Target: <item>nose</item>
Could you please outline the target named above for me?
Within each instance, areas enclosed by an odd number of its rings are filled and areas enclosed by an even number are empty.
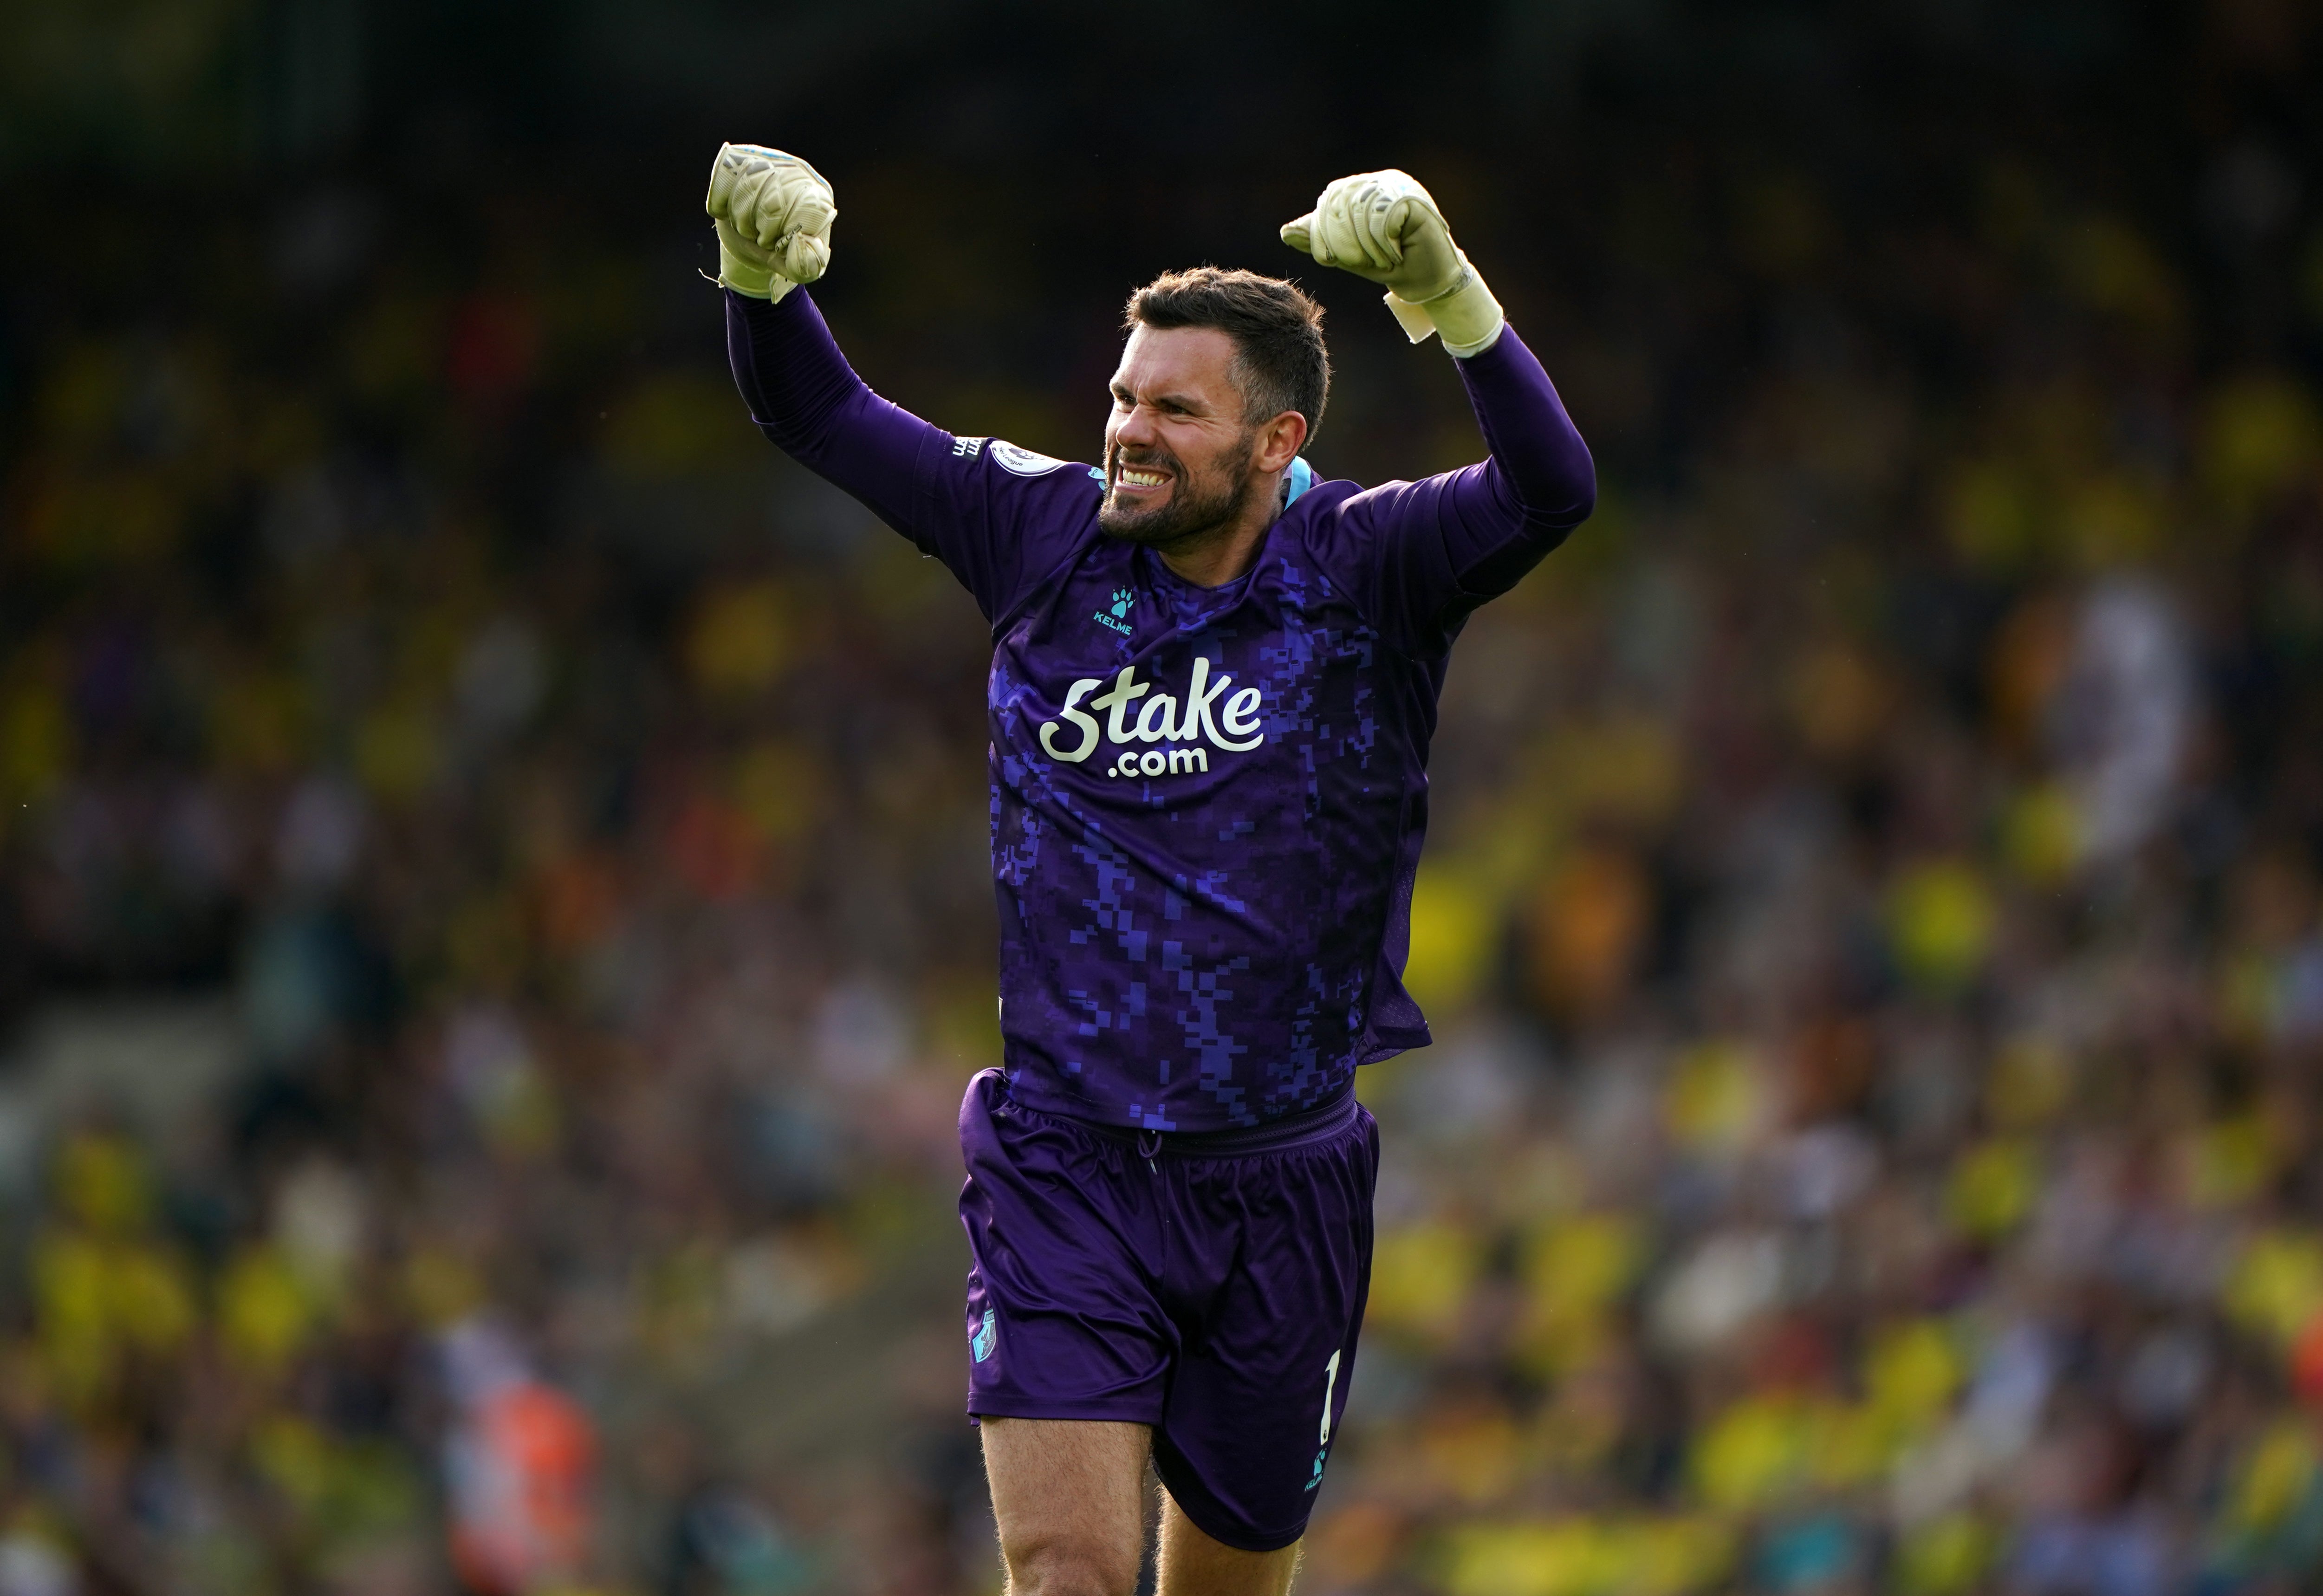
[[[1143,405],[1133,406],[1125,415],[1116,412],[1114,436],[1117,443],[1140,447],[1150,446],[1157,438],[1151,409]]]

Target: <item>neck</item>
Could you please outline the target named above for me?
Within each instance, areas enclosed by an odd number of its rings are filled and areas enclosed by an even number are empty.
[[[1281,472],[1277,471],[1258,483],[1237,517],[1170,542],[1152,545],[1168,570],[1181,579],[1201,587],[1217,587],[1238,578],[1252,567],[1266,534],[1281,512]]]

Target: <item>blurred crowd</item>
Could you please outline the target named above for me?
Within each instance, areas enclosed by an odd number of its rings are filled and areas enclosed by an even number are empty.
[[[1600,454],[1600,514],[1460,642],[1445,704],[1409,973],[1438,1044],[1364,1072],[1386,1140],[1373,1301],[1300,1587],[1319,1596],[1667,1596],[1719,1591],[2125,1596],[2314,1590],[2323,1573],[2323,170],[2291,142],[2227,127],[2172,187],[2129,194],[2005,151],[1948,161],[1949,185],[1899,198],[1694,141],[1618,158],[1539,215],[1508,173],[1416,155]],[[967,1074],[995,1059],[978,618],[943,573],[763,445],[726,378],[705,234],[564,225],[577,201],[514,215],[457,199],[328,183],[188,221],[165,273],[126,279],[136,219],[81,196],[40,196],[61,225],[10,243],[0,303],[0,1017],[27,1037],[57,1008],[229,994],[235,1072],[203,1113],[159,1121],[100,1099],[1,1131],[0,1592],[957,1593],[998,1586],[963,1393],[952,1120]],[[873,384],[945,425],[1086,457],[1125,280],[1059,306],[1033,375],[944,338],[977,305],[946,257],[904,250],[945,179],[898,166],[863,176],[824,302]],[[1367,482],[1475,457],[1457,388],[1359,294],[1331,322],[1341,381],[1315,463]]]
[[[978,1508],[949,1309],[878,1331],[919,1334],[903,1408],[948,1420],[920,1451],[886,1445],[877,1399],[845,1416],[876,1483],[779,1440],[796,1380],[746,1400],[734,1384],[894,1259],[948,1248],[960,1086],[996,1048],[982,830],[979,628],[941,571],[774,455],[749,426],[721,359],[720,297],[684,263],[616,252],[469,283],[423,243],[390,247],[376,197],[328,189],[275,216],[224,220],[190,247],[180,304],[130,315],[32,261],[20,282],[23,391],[8,478],[0,679],[0,985],[21,1030],[59,1003],[86,1016],[128,997],[230,992],[238,1070],[207,1113],[156,1127],[126,1105],[50,1091],[68,1112],[23,1132],[5,1258],[4,1592],[351,1591],[855,1590],[858,1548],[877,1588],[948,1589],[950,1519]]]

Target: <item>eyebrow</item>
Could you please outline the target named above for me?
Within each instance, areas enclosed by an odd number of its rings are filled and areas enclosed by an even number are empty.
[[[1207,402],[1196,396],[1174,392],[1146,396],[1144,402],[1192,413],[1206,413],[1213,408]],[[1109,385],[1109,390],[1116,398],[1127,397],[1135,401],[1139,397],[1125,384],[1116,381]]]

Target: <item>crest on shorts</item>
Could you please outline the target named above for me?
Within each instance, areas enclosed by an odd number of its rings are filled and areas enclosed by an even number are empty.
[[[996,1339],[996,1311],[988,1307],[984,1312],[980,1325],[970,1336],[970,1346],[974,1360],[978,1364],[987,1361],[994,1349]]]

